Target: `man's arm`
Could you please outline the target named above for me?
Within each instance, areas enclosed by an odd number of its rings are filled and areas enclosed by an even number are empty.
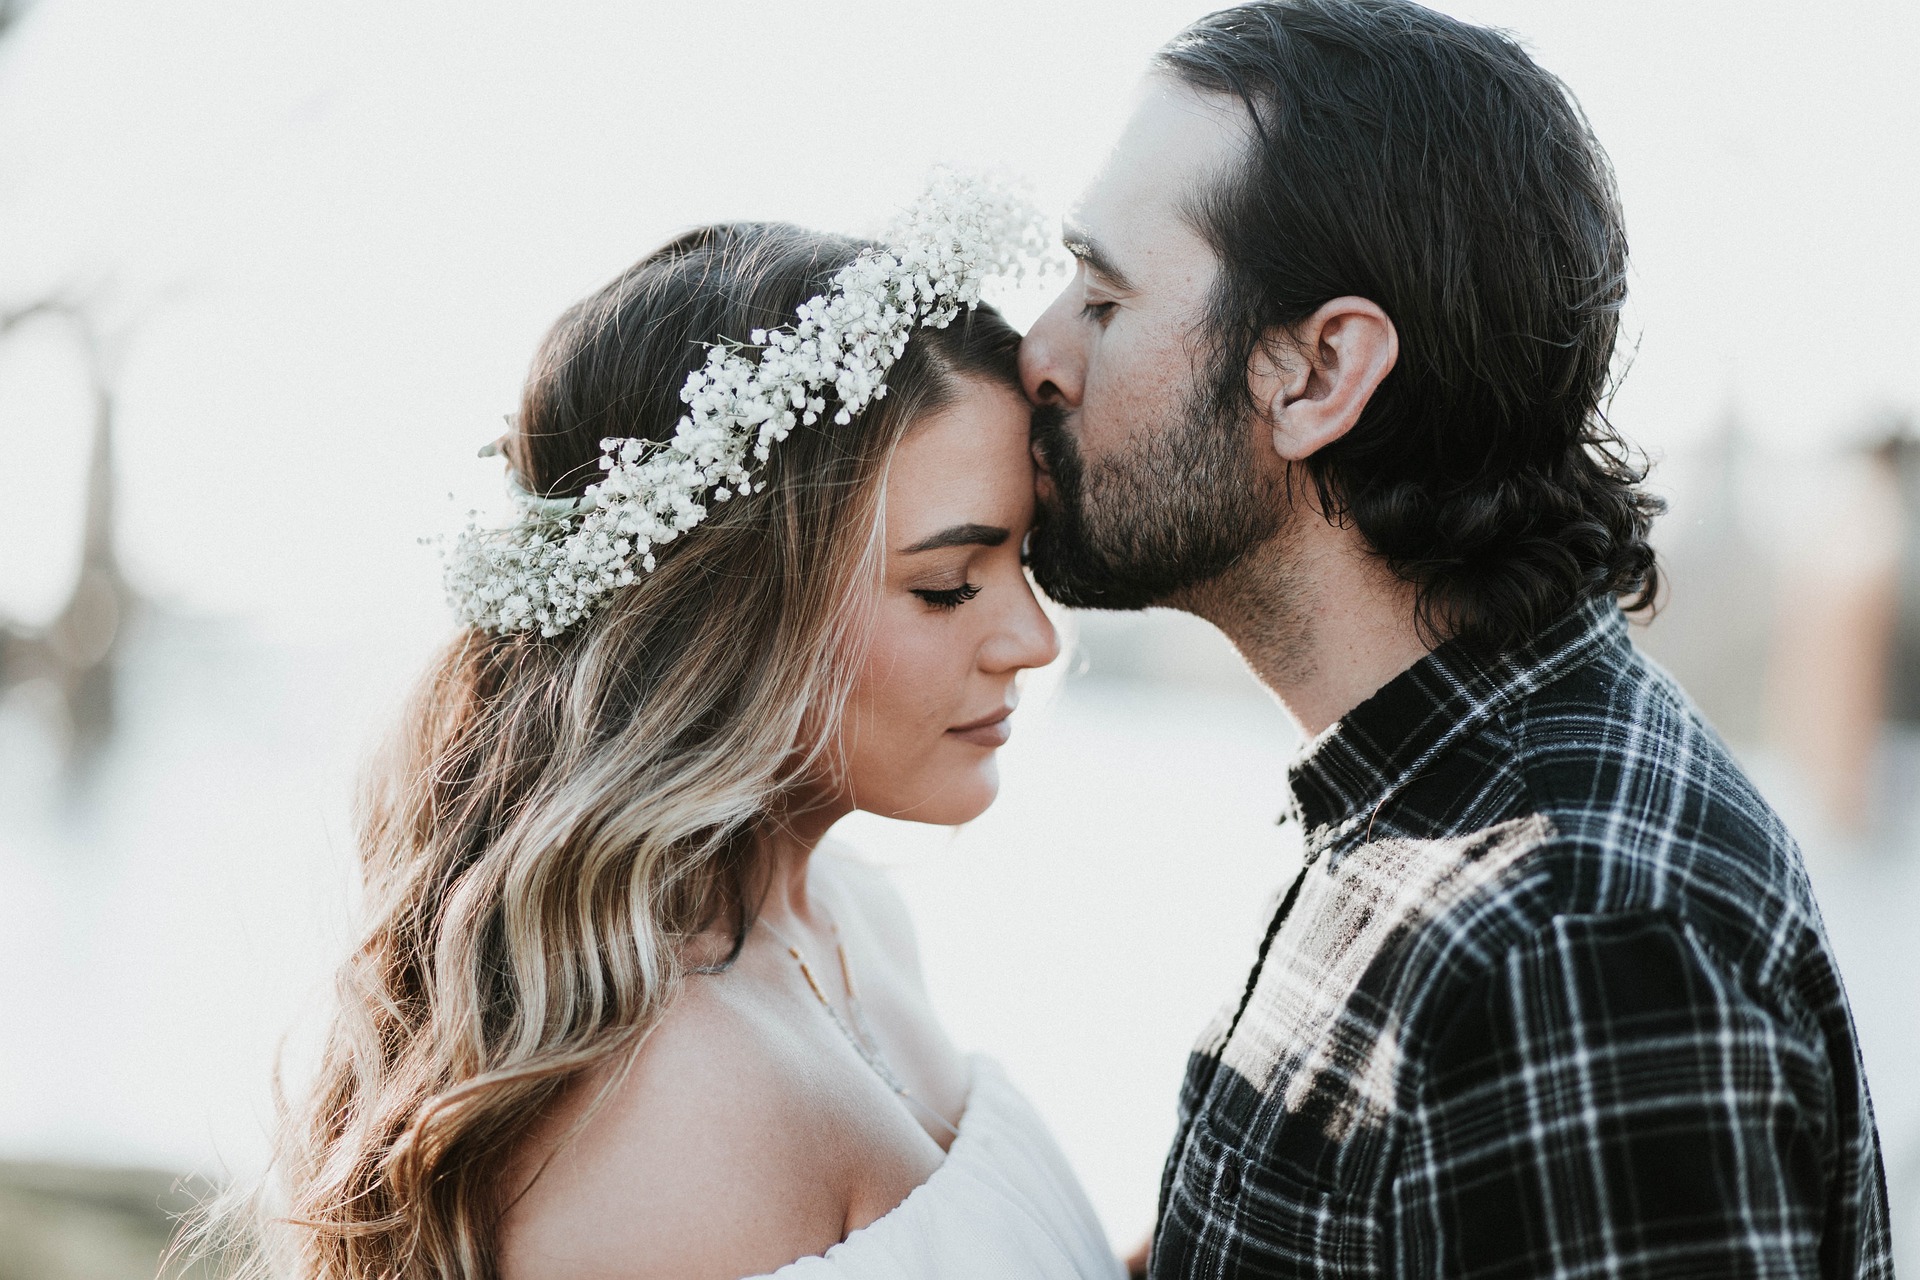
[[[1561,918],[1505,955],[1462,1003],[1431,1052],[1395,1195],[1398,1249],[1404,1273],[1493,1277],[1817,1275],[1832,1116],[1829,1074],[1817,1047],[1754,1001],[1678,921],[1663,913]]]

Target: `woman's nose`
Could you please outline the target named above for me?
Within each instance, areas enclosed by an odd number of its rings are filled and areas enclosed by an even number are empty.
[[[982,651],[982,667],[989,671],[998,674],[1046,666],[1059,656],[1060,645],[1056,629],[1030,588],[1022,580],[1019,600],[1001,626]]]
[[[1077,409],[1083,392],[1085,360],[1081,327],[1074,322],[1074,297],[1081,287],[1077,281],[1070,284],[1031,328],[1023,341],[1018,357],[1023,387],[1030,401],[1036,404],[1058,403]]]

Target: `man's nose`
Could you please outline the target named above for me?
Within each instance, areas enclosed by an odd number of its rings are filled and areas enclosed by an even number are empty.
[[[1074,323],[1070,296],[1078,286],[1070,285],[1039,318],[1027,334],[1020,349],[1019,362],[1023,387],[1030,401],[1036,404],[1060,403],[1072,408],[1079,407],[1084,385],[1085,355],[1079,326]]]

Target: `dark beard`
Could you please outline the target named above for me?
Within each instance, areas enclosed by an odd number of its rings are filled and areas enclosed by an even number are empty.
[[[1089,468],[1065,425],[1065,411],[1056,404],[1035,408],[1032,425],[1033,443],[1051,478],[1053,494],[1042,505],[1028,546],[1034,580],[1054,600],[1073,607],[1112,610],[1136,610],[1162,604],[1213,579],[1279,531],[1285,512],[1284,494],[1248,453],[1249,435],[1240,416],[1196,396],[1177,423],[1141,433],[1132,450],[1100,459]]]

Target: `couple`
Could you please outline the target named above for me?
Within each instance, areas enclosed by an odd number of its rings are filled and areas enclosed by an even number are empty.
[[[1677,689],[1630,648],[1617,597],[1644,606],[1655,586],[1648,497],[1600,410],[1624,288],[1625,242],[1607,163],[1566,90],[1506,38],[1399,0],[1259,0],[1201,20],[1160,52],[1115,151],[1065,225],[1077,273],[1024,340],[978,298],[979,277],[1019,247],[998,197],[953,185],[880,245],[761,223],[689,231],[565,314],[547,338],[502,451],[519,492],[517,524],[463,539],[450,578],[465,628],[434,666],[373,780],[362,839],[369,929],[342,974],[341,1005],[313,1094],[291,1115],[284,1154],[296,1271],[335,1278],[1111,1277],[1124,1272],[1042,1123],[991,1061],[956,1052],[925,999],[910,921],[880,877],[832,853],[828,829],[853,809],[952,825],[990,805],[1019,675],[1059,651],[1028,580],[1073,607],[1187,609],[1220,627],[1311,739],[1286,780],[1308,858],[1277,899],[1253,968],[1192,1053],[1153,1238],[1131,1265],[1150,1276],[1889,1276],[1878,1139],[1846,1000],[1794,843]]]

